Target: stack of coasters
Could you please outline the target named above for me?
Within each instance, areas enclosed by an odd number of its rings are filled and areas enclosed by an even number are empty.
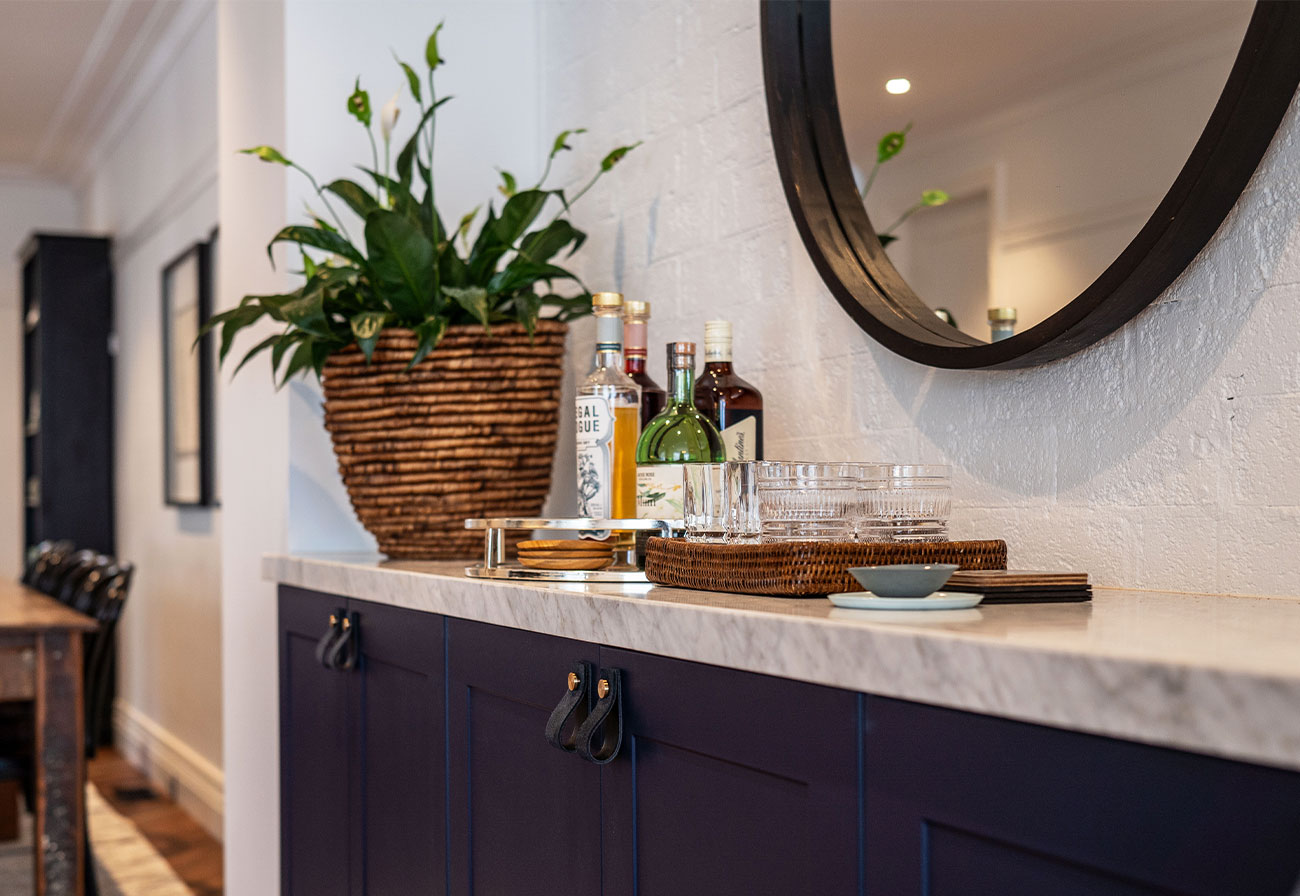
[[[598,570],[610,566],[613,561],[613,550],[607,542],[573,539],[569,540],[528,540],[520,542],[517,549],[518,561],[525,567],[550,570]]]
[[[1092,595],[1087,573],[1068,573],[1014,570],[957,570],[943,587],[944,591],[985,594],[983,604],[1010,603],[1066,602],[1089,601]]]

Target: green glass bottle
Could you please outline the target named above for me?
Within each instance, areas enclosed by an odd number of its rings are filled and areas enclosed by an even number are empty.
[[[726,460],[724,443],[716,427],[695,408],[694,396],[695,343],[675,342],[667,345],[670,388],[667,406],[646,425],[637,444],[637,517],[643,519],[682,519],[683,463],[722,462]]]

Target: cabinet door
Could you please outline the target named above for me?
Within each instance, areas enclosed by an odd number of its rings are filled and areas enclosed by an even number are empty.
[[[656,896],[692,893],[789,896],[798,893],[860,893],[860,827],[859,696],[845,691],[604,647],[600,665],[623,669],[624,739],[620,755],[603,769],[602,794],[606,894]]]
[[[869,893],[941,895],[1048,893],[1058,896],[1109,894],[1239,894],[1291,896],[1300,869],[1300,775],[1174,751],[869,696],[864,716]]]
[[[349,748],[348,675],[323,668],[314,655],[318,640],[329,630],[329,615],[345,603],[339,598],[282,585],[279,591],[279,620],[282,882],[281,892],[287,896],[346,896],[349,891]]]
[[[575,660],[597,661],[597,649],[591,644],[449,618],[448,623],[449,690],[450,892],[458,896],[563,892],[567,896],[594,896],[601,892],[600,845],[600,767],[553,748],[543,738],[548,716],[565,692],[566,677]]]
[[[359,634],[360,660],[354,671],[336,674],[347,679],[351,689],[352,777],[352,891],[355,896],[418,896],[446,893],[445,828],[445,653],[443,616],[353,600],[348,603]]]

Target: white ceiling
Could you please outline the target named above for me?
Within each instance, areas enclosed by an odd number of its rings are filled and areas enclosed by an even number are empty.
[[[174,0],[0,0],[0,174],[69,179],[79,170],[134,79],[142,71],[150,52],[183,4]]]
[[[832,37],[837,95],[848,144],[871,151],[882,135],[914,121],[916,133],[932,136],[1104,72],[1109,67],[1130,64],[1180,45],[1214,38],[1239,44],[1254,3],[1250,0],[832,0]],[[895,97],[884,92],[885,81],[896,76],[911,79],[912,91]]]

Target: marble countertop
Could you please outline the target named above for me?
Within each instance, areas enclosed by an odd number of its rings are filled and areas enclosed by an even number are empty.
[[[983,606],[963,611],[896,612],[840,610],[823,598],[787,599],[648,586],[546,584],[467,579],[463,562],[388,561],[361,555],[268,555],[262,562],[267,580],[345,596],[711,664],[1287,768],[1300,770],[1300,600],[1097,589],[1090,603]]]

